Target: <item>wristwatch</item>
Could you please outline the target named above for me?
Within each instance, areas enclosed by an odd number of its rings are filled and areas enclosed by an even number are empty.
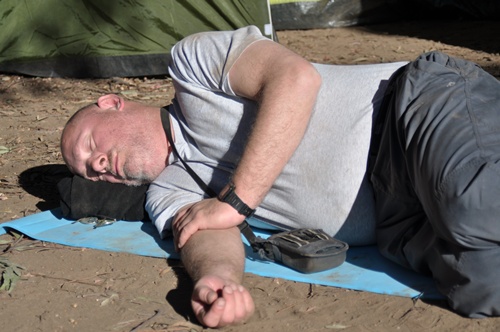
[[[235,192],[235,185],[231,182],[228,189],[224,193],[220,193],[217,197],[219,201],[227,203],[232,207],[240,214],[246,216],[244,217],[249,217],[253,215],[256,209],[252,209],[247,205],[239,198]]]

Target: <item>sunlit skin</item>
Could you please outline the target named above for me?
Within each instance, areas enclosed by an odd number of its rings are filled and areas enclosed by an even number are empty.
[[[61,137],[61,149],[63,157],[68,167],[73,173],[93,181],[105,181],[115,183],[123,183],[129,185],[137,185],[149,183],[157,177],[166,166],[169,150],[168,143],[160,120],[160,110],[161,109],[126,100],[116,95],[106,95],[98,99],[97,103],[80,112],[66,127]]]
[[[232,89],[236,95],[256,101],[259,107],[245,150],[232,177],[236,193],[251,209],[258,206],[292,155],[304,135],[321,83],[321,77],[309,62],[278,44],[264,39],[248,46],[231,68],[229,75]],[[179,250],[186,270],[193,280],[192,309],[200,323],[209,327],[218,327],[241,324],[250,318],[256,309],[250,293],[242,284],[245,261],[245,252],[238,226],[245,217],[230,205],[215,198],[206,198],[183,207],[173,216],[172,227],[174,243]],[[89,179],[136,184],[154,179],[166,167],[169,148],[161,123],[159,109],[124,100],[114,95],[108,95],[100,98],[95,106],[67,127],[63,134],[61,146],[64,159],[73,172]]]

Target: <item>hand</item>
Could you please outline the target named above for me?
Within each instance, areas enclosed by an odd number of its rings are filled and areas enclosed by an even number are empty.
[[[195,285],[192,296],[191,303],[195,315],[200,323],[208,327],[220,327],[242,323],[252,316],[255,308],[253,300],[249,292],[243,286],[216,276],[209,276],[202,277]]]
[[[235,209],[228,204],[220,201],[215,198],[210,198],[187,206],[181,209],[176,215],[173,222],[172,227],[176,249],[181,249],[192,235],[198,230],[217,229],[227,229],[238,225],[246,218],[239,214]]]

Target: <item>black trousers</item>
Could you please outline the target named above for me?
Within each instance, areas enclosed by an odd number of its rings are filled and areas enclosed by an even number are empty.
[[[385,109],[381,113],[372,146],[375,157],[372,161],[371,178],[376,198],[377,216],[377,241],[382,254],[395,262],[414,270],[432,275],[440,292],[446,296],[451,307],[460,314],[471,317],[500,316],[500,82],[473,63],[432,51],[421,56],[406,66],[392,81]]]

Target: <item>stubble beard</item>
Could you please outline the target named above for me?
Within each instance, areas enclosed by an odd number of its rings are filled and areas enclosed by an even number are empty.
[[[156,174],[152,174],[151,170],[154,169],[154,164],[149,153],[139,153],[135,155],[134,160],[126,160],[123,166],[124,184],[131,186],[138,186],[146,184],[153,182],[157,175]],[[146,152],[144,149],[138,151]]]
[[[127,144],[129,148],[123,153],[127,156],[123,166],[124,184],[131,186],[138,186],[151,183],[160,174],[153,174],[157,172],[157,163],[154,142],[154,137],[150,137],[148,133],[144,133],[143,128],[137,128],[133,135],[133,139],[130,135]]]
[[[129,166],[126,162],[123,167],[123,170],[125,178],[123,183],[129,186],[139,186],[151,183],[154,179],[151,175],[146,173],[142,168],[138,171],[131,171]]]

